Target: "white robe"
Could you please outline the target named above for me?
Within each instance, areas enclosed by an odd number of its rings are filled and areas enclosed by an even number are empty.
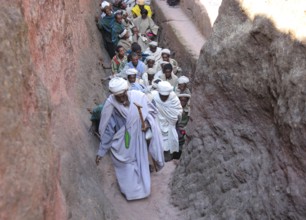
[[[178,117],[180,117],[182,113],[182,107],[179,99],[175,93],[171,92],[168,99],[164,102],[161,100],[158,91],[152,91],[151,93],[154,101],[155,101],[158,111],[159,111],[158,116],[158,120],[160,129],[162,133],[163,139],[163,145],[164,151],[169,151],[170,149],[170,153],[177,152],[179,151],[179,146],[178,135],[176,129],[176,124],[178,120]]]
[[[150,124],[153,135],[149,147],[149,151],[152,157],[156,162],[158,169],[161,169],[164,165],[163,149],[161,143],[161,134],[156,120],[157,110],[142,92],[138,91],[129,91],[127,92],[130,102],[129,107],[125,107],[121,104],[117,102],[114,96],[110,95],[105,104],[101,114],[101,119],[99,129],[101,140],[98,155],[103,157],[110,148],[113,163],[115,168],[116,175],[121,192],[125,195],[127,200],[133,200],[147,197],[150,193],[150,176],[148,156],[148,149],[145,134],[141,129],[141,122],[138,110],[134,103],[134,102],[142,106],[142,112],[144,120],[147,120]],[[118,111],[120,115],[124,117],[126,121],[125,125],[120,128],[112,137],[108,136],[108,126],[112,126],[109,123],[113,113],[114,108]],[[130,143],[128,148],[126,148],[124,135],[127,130],[130,135]],[[105,139],[109,137],[111,141],[107,143],[103,142],[103,135]]]

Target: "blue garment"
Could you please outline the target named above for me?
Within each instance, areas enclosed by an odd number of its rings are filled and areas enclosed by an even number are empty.
[[[143,63],[146,59],[150,54],[149,54],[142,52],[141,55],[141,60]],[[130,49],[126,51],[126,54],[129,55],[132,53],[132,50]]]
[[[146,93],[146,88],[142,85],[136,82],[135,83],[131,83],[130,86],[129,90],[136,90],[140,91],[144,93]]]
[[[119,23],[115,21],[113,24],[111,33],[112,35],[112,41],[115,46],[117,46],[117,45],[119,41],[119,35],[123,32],[125,28],[124,25]]]
[[[129,68],[135,68],[138,72],[137,76],[136,77],[140,79],[141,79],[143,74],[146,70],[146,66],[142,61],[138,60],[138,63],[136,67],[133,65],[132,61],[128,62],[127,64]]]

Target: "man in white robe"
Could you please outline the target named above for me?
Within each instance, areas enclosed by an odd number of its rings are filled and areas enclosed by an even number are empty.
[[[183,111],[180,101],[169,82],[165,81],[162,81],[157,84],[157,91],[151,91],[153,102],[156,106],[158,110],[158,122],[162,135],[162,139],[163,137],[162,143],[164,150],[165,160],[166,162],[172,160],[172,154],[175,152],[179,152],[179,147],[178,134],[176,128],[176,124]]]
[[[101,140],[96,159],[97,166],[103,156],[110,150],[112,159],[115,169],[116,175],[120,190],[125,196],[127,200],[141,199],[149,196],[151,187],[148,154],[148,149],[153,159],[156,161],[157,169],[161,169],[164,165],[163,149],[162,149],[160,132],[156,121],[157,111],[153,104],[149,102],[145,94],[139,91],[128,91],[128,82],[122,78],[116,77],[109,82],[109,89],[112,94],[108,98],[101,113],[101,119],[99,129]],[[150,128],[152,132],[149,149],[147,145],[146,132]],[[138,109],[134,103],[142,106],[141,110],[145,122],[143,127]]]
[[[161,54],[162,48],[158,47],[158,43],[156,41],[152,41],[148,44],[149,46],[145,51],[145,53],[151,55],[149,56],[153,56],[156,63],[158,63],[161,59]]]

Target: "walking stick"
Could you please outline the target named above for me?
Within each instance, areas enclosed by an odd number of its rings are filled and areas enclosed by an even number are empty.
[[[145,122],[143,118],[142,112],[141,110],[142,106],[134,102],[134,103],[138,110],[141,121],[142,127],[143,130],[145,127]],[[156,162],[152,157],[151,155],[151,157],[155,171],[157,172],[157,169]]]

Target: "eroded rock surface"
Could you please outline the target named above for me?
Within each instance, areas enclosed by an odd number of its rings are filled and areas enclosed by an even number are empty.
[[[212,34],[202,49],[198,63],[196,72],[193,76],[194,82],[192,104],[192,140],[184,150],[181,162],[175,173],[175,177],[172,182],[173,192],[173,202],[191,219],[305,219],[306,213],[306,125],[306,111],[305,107],[306,93],[306,47],[300,37],[296,38],[289,25],[287,31],[277,29],[276,21],[272,22],[271,17],[258,12],[256,16],[250,18],[248,13],[256,3],[248,8],[239,1],[231,0],[223,0]],[[277,10],[290,10],[290,1],[268,1],[285,5]],[[306,21],[291,19],[291,23]],[[304,13],[302,6],[297,13]]]
[[[86,107],[94,107],[93,98],[97,98],[100,102],[104,97],[103,90],[100,80],[105,74],[99,59],[107,57],[103,51],[101,36],[95,25],[94,17],[100,1],[81,0],[77,1],[12,1],[1,2],[0,57],[1,67],[0,96],[1,100],[0,113],[1,135],[0,150],[0,219],[116,219],[116,216],[102,189],[103,179],[94,162],[98,141],[88,134],[88,130],[90,123]]]

